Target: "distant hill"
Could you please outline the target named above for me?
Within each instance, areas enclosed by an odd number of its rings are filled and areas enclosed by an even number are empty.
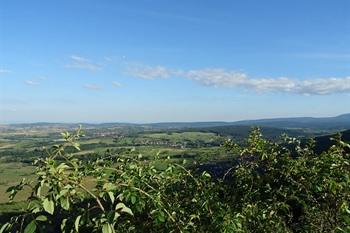
[[[105,123],[58,123],[44,122],[28,123],[8,124],[4,124],[0,125],[0,128],[64,128],[68,129],[75,128],[79,125],[82,125],[83,128],[103,128],[126,127],[134,127],[147,128],[168,129],[191,128],[209,127],[216,126],[220,126],[229,125],[233,124],[229,122],[214,121],[212,122],[171,122],[149,123],[121,123],[117,122]]]
[[[338,130],[350,129],[350,113],[345,114],[333,117],[322,117],[318,118],[312,117],[306,117],[284,118],[259,119],[255,120],[247,120],[231,122],[218,121],[208,122],[167,122],[159,123],[141,124],[141,125],[154,127],[161,128],[197,128],[212,127],[235,126],[239,125],[252,126],[262,126],[276,128],[311,129]]]
[[[214,121],[210,122],[167,122],[157,123],[143,124],[146,126],[150,126],[156,128],[166,128],[170,129],[189,128],[201,128],[208,127],[225,126],[232,125],[232,122],[217,121]]]
[[[350,128],[350,114],[344,114],[334,117],[324,117],[320,118],[308,117],[286,118],[261,119],[257,120],[249,120],[233,122],[232,125],[250,125],[263,126],[281,128],[287,128],[302,129],[300,128],[308,129],[335,130],[342,130]]]
[[[0,129],[13,128],[56,128],[71,129],[75,128],[80,124],[85,128],[97,128],[132,127],[142,129],[153,129],[157,130],[174,129],[218,127],[237,126],[255,126],[275,128],[286,129],[308,129],[313,130],[336,131],[350,129],[350,112],[349,114],[345,114],[334,117],[324,117],[320,118],[310,117],[282,118],[263,119],[253,120],[247,120],[231,122],[218,121],[204,122],[170,122],[135,124],[137,123],[102,123],[98,124],[88,123],[34,123],[19,124],[0,125]]]
[[[227,136],[232,138],[238,140],[246,139],[252,131],[253,127],[249,125],[229,125],[225,126],[218,126],[210,127],[194,128],[190,129],[186,128],[181,131],[193,131],[208,132],[217,134],[223,136]],[[292,137],[312,137],[316,135],[303,131],[305,130],[295,129],[285,129],[270,127],[263,127],[265,126],[261,127],[260,128],[262,132],[263,136],[269,139],[275,139],[279,138],[282,134],[286,134]]]
[[[270,127],[273,132],[276,128],[283,129],[287,129],[300,130],[298,131],[288,132],[292,134],[295,132],[305,133],[305,129],[325,131],[337,131],[341,130],[350,129],[350,112],[349,114],[345,114],[334,117],[324,117],[320,118],[310,117],[282,118],[263,119],[253,120],[248,120],[232,122],[167,122],[163,123],[143,124],[152,127],[162,129],[191,128],[202,128],[200,129],[215,127],[224,127],[222,128],[217,128],[212,130],[219,130],[220,132],[229,131],[233,132],[232,129],[238,130],[244,128],[236,128],[232,126],[249,126],[249,128],[253,126],[266,127],[268,133]]]

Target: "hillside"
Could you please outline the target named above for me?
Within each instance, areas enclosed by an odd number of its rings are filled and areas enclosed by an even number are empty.
[[[204,132],[215,133],[222,136],[227,136],[232,138],[236,140],[241,140],[249,135],[253,128],[253,126],[249,125],[229,125],[225,126],[218,126],[210,127],[194,128],[191,130],[195,131],[199,131]],[[293,137],[309,137],[313,135],[313,134],[307,132],[301,129],[285,129],[272,127],[268,127],[262,126],[261,130],[265,137],[271,139],[275,139],[279,137],[283,134],[286,134]],[[191,129],[186,129],[186,131],[190,130]]]
[[[333,138],[337,135],[334,134],[330,135],[320,136],[315,138],[316,144],[315,149],[316,153],[320,153],[325,151],[329,149],[333,144],[334,146],[334,141],[331,140],[331,138]],[[346,131],[341,132],[342,138],[342,140],[349,143],[350,141],[350,130],[346,130]]]
[[[332,117],[324,117],[320,118],[310,117],[280,118],[279,118],[248,120],[228,122],[222,121],[191,122],[170,122],[148,123],[120,123],[116,122],[106,123],[47,123],[43,122],[39,123],[12,124],[4,125],[0,125],[0,130],[19,129],[41,129],[39,128],[54,129],[52,128],[69,130],[73,129],[80,124],[86,129],[118,128],[130,128],[142,130],[169,130],[198,128],[221,127],[227,127],[231,128],[233,126],[258,126],[288,129],[305,129],[329,131],[336,131],[348,129],[350,128],[350,113]],[[221,131],[223,130],[217,128]]]
[[[342,130],[350,128],[350,114],[345,114],[334,117],[326,117],[320,118],[308,117],[286,118],[261,119],[257,120],[248,120],[233,122],[232,125],[252,125],[272,127],[283,128],[298,128],[298,129],[302,128],[328,130]]]

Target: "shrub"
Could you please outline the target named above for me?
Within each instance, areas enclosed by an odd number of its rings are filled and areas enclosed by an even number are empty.
[[[54,146],[48,151],[48,156],[35,160],[37,178],[35,182],[28,182],[24,179],[17,185],[8,190],[11,199],[27,185],[32,189],[26,212],[14,217],[0,228],[0,232],[101,232],[105,233],[114,232],[350,232],[350,211],[349,207],[350,193],[350,159],[347,150],[350,146],[338,137],[334,139],[334,145],[327,151],[319,155],[314,153],[312,141],[305,146],[293,138],[284,137],[283,143],[272,142],[263,138],[259,130],[253,130],[243,149],[231,141],[224,143],[227,150],[238,155],[236,165],[229,169],[223,178],[214,178],[207,172],[197,174],[186,168],[184,164],[167,163],[166,170],[158,170],[148,161],[144,161],[142,157],[125,157],[111,156],[88,161],[79,159],[66,151],[80,150],[77,141],[82,134],[80,129],[75,133],[63,133],[64,144]]]

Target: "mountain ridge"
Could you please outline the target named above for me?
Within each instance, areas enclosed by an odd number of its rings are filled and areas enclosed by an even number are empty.
[[[350,128],[350,113],[343,114],[332,117],[292,117],[270,118],[255,119],[251,120],[229,121],[204,121],[182,122],[166,122],[144,123],[109,122],[101,123],[70,123],[48,122],[23,123],[9,124],[0,124],[0,128],[17,127],[50,127],[58,126],[71,128],[81,124],[84,127],[94,127],[98,128],[115,127],[127,126],[142,127],[169,128],[199,128],[206,127],[229,126],[239,125],[262,126],[280,128],[285,128],[298,129],[303,128],[332,130],[341,130]]]

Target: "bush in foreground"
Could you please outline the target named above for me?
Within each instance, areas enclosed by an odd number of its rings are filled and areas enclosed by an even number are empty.
[[[141,156],[137,158],[113,156],[88,162],[82,160],[65,151],[79,150],[78,140],[81,135],[81,129],[74,134],[66,133],[62,135],[65,141],[60,145],[56,145],[48,151],[48,157],[35,160],[37,178],[36,182],[22,182],[8,190],[12,198],[27,185],[32,189],[26,212],[14,217],[8,222],[2,225],[0,232],[101,232],[105,233],[120,232],[302,232],[350,232],[350,211],[349,207],[350,195],[350,170],[349,145],[338,137],[334,139],[334,145],[327,151],[319,155],[314,153],[312,142],[304,146],[297,140],[285,137],[284,142],[278,144],[264,139],[259,130],[254,130],[247,140],[247,146],[242,148],[228,140],[225,145],[228,150],[238,155],[237,165],[228,170],[223,178],[212,178],[208,172],[194,173],[181,164],[168,163],[166,170],[158,170],[148,161],[144,161]]]

